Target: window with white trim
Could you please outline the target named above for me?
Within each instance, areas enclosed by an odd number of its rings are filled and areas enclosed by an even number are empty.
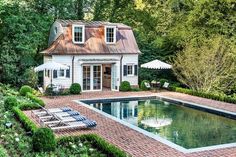
[[[73,42],[77,44],[81,44],[84,43],[85,39],[84,40],[85,36],[85,29],[84,25],[73,25],[72,30],[72,34]]]
[[[57,70],[53,70],[53,78],[70,78],[70,66],[67,67],[69,68],[64,70],[64,69]]]
[[[56,26],[54,29],[55,34],[57,34],[58,30]]]
[[[133,65],[127,65],[127,75],[134,75]]]
[[[106,43],[111,44],[116,43],[116,27],[114,26],[106,26],[105,29],[105,39]]]
[[[66,70],[62,69],[58,71],[58,77],[63,78],[65,77],[65,71]]]

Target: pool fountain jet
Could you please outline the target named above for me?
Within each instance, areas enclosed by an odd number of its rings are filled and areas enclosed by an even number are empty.
[[[146,126],[151,127],[158,129],[160,129],[160,128],[171,124],[172,123],[172,119],[168,118],[153,118],[149,119],[143,120],[142,119],[141,124],[143,124]]]

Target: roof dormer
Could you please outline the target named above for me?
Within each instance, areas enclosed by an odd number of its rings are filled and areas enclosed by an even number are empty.
[[[115,44],[116,42],[116,26],[105,26],[105,32],[104,30],[105,34],[105,40],[106,44]]]
[[[72,39],[74,44],[83,44],[85,41],[85,26],[83,25],[73,24],[72,27]]]

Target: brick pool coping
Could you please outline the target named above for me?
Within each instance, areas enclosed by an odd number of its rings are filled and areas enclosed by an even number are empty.
[[[185,154],[162,143],[130,128],[119,123],[96,112],[72,101],[72,100],[98,98],[126,97],[127,96],[165,96],[201,104],[230,111],[235,113],[236,109],[236,106],[233,106],[234,104],[225,103],[198,97],[186,95],[181,93],[167,92],[154,93],[148,92],[130,92],[126,93],[106,91],[107,92],[96,92],[84,93],[80,95],[66,96],[56,97],[53,99],[45,97],[43,98],[47,105],[46,106],[47,108],[67,106],[71,107],[89,118],[97,121],[98,125],[95,129],[88,130],[68,131],[64,131],[56,134],[56,136],[80,135],[83,134],[93,133],[97,134],[105,139],[109,142],[119,147],[128,153],[133,156],[175,156],[214,156],[226,156],[224,157],[236,156],[236,147],[211,150],[204,151],[192,153],[187,153]],[[29,111],[24,112],[29,116],[31,116]],[[222,108],[220,104],[222,104]]]

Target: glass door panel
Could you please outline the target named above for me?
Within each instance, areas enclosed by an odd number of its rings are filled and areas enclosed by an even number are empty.
[[[96,66],[98,65],[94,66],[93,67],[93,90],[100,90],[101,88],[101,66],[100,65]]]
[[[116,75],[116,65],[114,64],[112,64],[111,71],[111,88],[112,90],[116,90],[117,89],[116,80],[117,76]]]
[[[91,78],[90,73],[91,69],[90,66],[83,66],[83,90],[90,90],[90,80]]]

